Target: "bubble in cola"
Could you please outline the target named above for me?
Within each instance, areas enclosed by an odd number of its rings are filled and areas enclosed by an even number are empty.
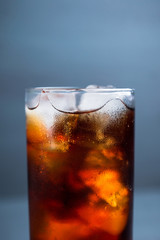
[[[28,169],[29,202],[30,222],[30,240],[37,240],[132,240],[133,176],[134,146],[133,142],[134,138],[134,119],[133,90],[129,89],[117,89],[91,86],[85,89],[73,89],[49,88],[29,90],[26,94],[26,119],[27,141]]]

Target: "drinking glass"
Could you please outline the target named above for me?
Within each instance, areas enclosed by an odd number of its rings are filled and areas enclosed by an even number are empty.
[[[91,87],[82,89],[76,88],[43,88],[34,88],[26,90],[26,121],[27,141],[28,175],[29,211],[30,221],[30,240],[132,240],[133,185],[134,153],[134,89]]]

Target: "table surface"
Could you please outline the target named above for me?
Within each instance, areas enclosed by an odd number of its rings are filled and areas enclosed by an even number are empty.
[[[133,240],[160,240],[160,189],[158,190],[146,191],[136,191],[134,199],[134,228]],[[29,240],[28,212],[27,199],[25,198],[14,198],[10,199],[0,199],[0,231],[1,237],[0,239],[5,240]]]

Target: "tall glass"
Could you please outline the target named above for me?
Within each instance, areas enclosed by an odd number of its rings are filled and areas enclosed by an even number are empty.
[[[134,90],[130,89],[102,88],[92,88],[83,89],[65,88],[36,88],[26,90],[26,111],[28,167],[29,206],[30,224],[30,240],[132,240],[133,185],[134,151]]]

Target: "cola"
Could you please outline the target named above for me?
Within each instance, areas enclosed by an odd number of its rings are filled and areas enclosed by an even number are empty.
[[[67,99],[69,97],[63,96],[62,90],[50,89],[33,89],[30,94],[37,91],[38,101],[35,105],[36,98],[34,94],[34,101],[35,107],[26,103],[27,154],[28,158],[28,182],[29,204],[30,228],[30,240],[132,240],[133,186],[134,152],[134,107],[128,104],[129,101],[133,103],[133,99],[129,98],[133,95],[133,90],[128,90],[121,95],[119,90],[104,90],[103,93],[103,99],[99,101],[100,107],[94,107],[94,103],[84,110],[79,108],[75,105],[69,111]],[[64,104],[55,104],[64,97]],[[92,90],[87,90],[85,97]],[[97,98],[102,95],[101,91]],[[49,94],[56,95],[51,97]]]

